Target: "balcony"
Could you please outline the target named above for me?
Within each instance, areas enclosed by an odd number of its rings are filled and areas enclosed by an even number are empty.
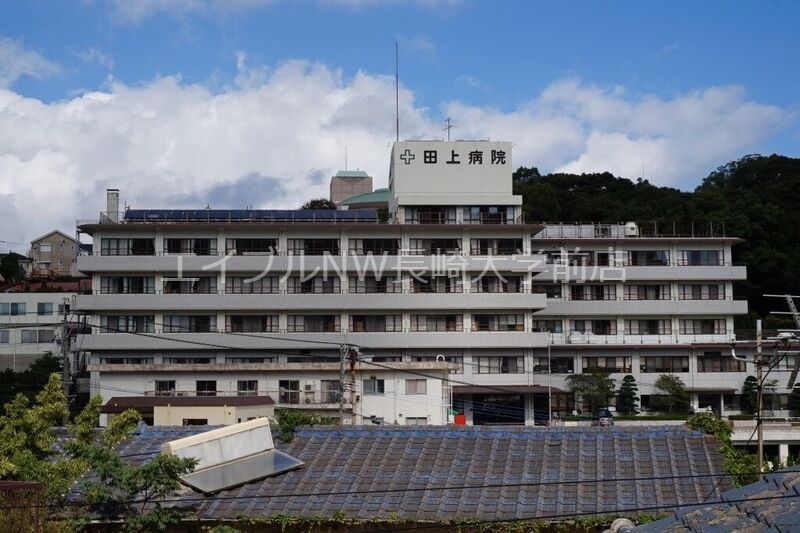
[[[569,332],[571,333],[555,333],[549,334],[552,345],[563,345],[567,344],[582,345],[644,345],[671,344],[686,345],[708,343],[729,343],[732,335],[728,333],[722,334],[694,334],[690,335],[673,333],[669,335],[628,335],[624,334],[604,335],[599,335],[591,333]]]

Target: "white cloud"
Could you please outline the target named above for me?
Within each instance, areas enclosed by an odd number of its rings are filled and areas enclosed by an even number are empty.
[[[191,13],[208,14],[219,14],[240,12],[266,5],[273,2],[273,0],[133,0],[110,0],[112,8],[112,13],[118,22],[138,24],[148,17],[163,14],[178,16]]]
[[[26,49],[21,41],[0,37],[0,88],[9,86],[22,76],[28,76],[39,79],[59,74],[61,70],[57,64],[46,59],[40,54],[34,51]]]
[[[113,70],[114,66],[114,59],[100,49],[95,47],[92,47],[85,50],[76,52],[75,54],[82,62],[89,64],[96,64],[101,66],[108,70]]]
[[[214,208],[294,208],[311,198],[328,196],[328,178],[342,166],[346,146],[350,167],[369,171],[378,187],[386,184],[390,144],[394,137],[394,77],[359,72],[350,79],[324,65],[295,60],[269,68],[248,66],[244,52],[237,54],[237,81],[220,92],[184,82],[178,77],[164,77],[132,86],[112,81],[103,92],[90,92],[62,101],[46,103],[0,88],[0,205],[6,213],[15,213],[0,239],[23,242],[57,227],[70,233],[76,218],[96,218],[104,206],[104,188],[120,187],[123,200],[138,208],[203,207],[208,203]],[[630,96],[621,88],[602,89],[571,80],[555,82],[538,96],[511,112],[453,102],[443,105],[441,116],[415,105],[412,91],[401,89],[401,138],[442,138],[442,117],[450,115],[455,123],[454,138],[488,138],[514,141],[513,164],[578,172],[606,171],[632,178],[639,176],[644,162],[648,179],[655,183],[694,187],[708,170],[748,152],[791,120],[784,109],[748,101],[742,90],[734,87],[710,88],[668,99]]]

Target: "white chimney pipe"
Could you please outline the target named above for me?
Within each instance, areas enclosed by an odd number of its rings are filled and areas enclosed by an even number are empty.
[[[112,189],[110,187],[107,191],[107,205],[106,216],[108,220],[115,223],[119,222],[119,189]]]

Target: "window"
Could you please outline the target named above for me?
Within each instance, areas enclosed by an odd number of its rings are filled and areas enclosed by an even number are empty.
[[[522,253],[522,239],[470,239],[470,255],[513,255]]]
[[[341,330],[340,323],[340,315],[287,315],[287,331],[292,332],[338,332]]]
[[[217,294],[217,278],[206,276],[205,277],[187,278],[164,278],[163,283],[163,294]]]
[[[37,315],[42,316],[53,315],[53,303],[45,303],[41,302],[37,304]]]
[[[287,239],[287,255],[339,255],[341,251],[339,247],[340,243],[339,239]]]
[[[402,293],[402,283],[399,277],[395,276],[384,276],[380,278],[372,277],[365,277],[351,276],[349,279],[348,292],[353,293]]]
[[[240,333],[278,332],[278,315],[226,315],[226,332]]]
[[[562,289],[560,284],[549,284],[545,285],[539,284],[532,284],[532,294],[545,294],[547,298],[562,298]]]
[[[216,316],[212,315],[192,315],[186,316],[168,315],[163,316],[163,329],[164,333],[184,333],[211,332],[216,330]]]
[[[402,331],[402,315],[350,315],[350,331],[355,332],[397,332]]]
[[[52,343],[55,337],[53,330],[41,329],[37,330],[21,330],[21,344]]]
[[[42,253],[51,253],[52,249],[52,245],[48,243],[43,243],[39,244],[39,252]]]
[[[670,285],[624,285],[624,300],[670,300]]]
[[[391,255],[398,255],[400,248],[400,241],[397,239],[350,239],[349,244],[349,253],[352,255],[382,255],[386,254]]]
[[[617,333],[616,326],[616,321],[612,320],[573,320],[573,331],[579,333],[591,333],[595,335],[614,335]]]
[[[176,384],[175,380],[156,380],[154,383],[154,392],[155,396],[172,396],[176,394]]]
[[[196,380],[196,392],[197,396],[217,396],[217,384],[216,380]]]
[[[472,331],[524,331],[524,315],[520,314],[483,315],[482,315],[475,314],[472,320]]]
[[[183,238],[164,238],[164,254],[183,254],[206,255],[217,255],[217,243],[216,239],[202,238],[195,239],[191,238],[181,239]]]
[[[228,238],[226,241],[226,254],[235,255],[278,255],[278,240],[273,238]]]
[[[459,293],[463,292],[463,281],[461,276],[443,276],[421,277],[414,276],[412,280],[411,292],[416,293]]]
[[[725,298],[725,286],[722,284],[687,284],[685,285],[680,285],[678,293],[679,299],[684,300],[720,300]]]
[[[363,379],[363,395],[381,395],[385,393],[384,380],[382,379],[371,378],[369,379]]]
[[[413,238],[409,240],[409,255],[457,255],[461,253],[461,240],[444,238],[438,239],[423,239]]]
[[[290,276],[287,280],[287,292],[298,294],[332,294],[341,292],[340,283],[340,278],[337,276],[315,276],[310,278],[306,278],[302,276]]]
[[[237,396],[256,396],[258,393],[258,380],[237,380]]]
[[[300,404],[300,384],[299,380],[279,380],[279,403],[284,404]]]
[[[104,316],[100,316],[100,326],[101,332],[108,333],[155,333],[154,315],[144,316]]]
[[[570,295],[572,300],[616,300],[616,285],[590,285],[580,284],[570,286]]]
[[[7,330],[0,330],[0,344],[8,344],[10,341],[10,332]]]
[[[443,332],[452,332],[463,331],[463,315],[411,315],[411,331],[428,332],[438,331]]]
[[[729,355],[724,355],[720,352],[705,352],[701,355],[698,355],[697,360],[698,372],[746,372],[746,362],[734,359]]]
[[[470,206],[463,209],[464,224],[508,224],[514,222],[513,211],[513,206]]]
[[[674,373],[689,372],[689,358],[685,356],[643,356],[640,360],[640,369],[642,373]]]
[[[535,357],[533,360],[533,373],[546,374],[550,373],[555,374],[568,374],[574,372],[574,359],[571,357],[550,357],[548,368],[548,357]]]
[[[669,266],[669,252],[665,250],[657,250],[653,251],[628,251],[628,259],[627,264],[630,266]]]
[[[524,373],[524,360],[523,356],[483,356],[477,358],[477,372],[480,374],[519,374]]]
[[[185,418],[181,420],[183,426],[197,426],[208,425],[208,419],[192,418]]]
[[[719,266],[723,264],[723,257],[722,250],[682,250],[678,252],[678,266]]]
[[[423,395],[427,394],[427,379],[407,379],[405,382],[405,390],[406,395]]]
[[[0,316],[18,316],[26,314],[26,303],[0,303]]]
[[[563,333],[563,325],[561,320],[533,320],[533,326],[532,331],[534,332]]]
[[[726,319],[681,319],[679,322],[680,334],[726,334]]]
[[[584,357],[582,360],[582,368],[585,370],[596,368],[602,368],[614,372],[631,372],[631,357],[620,357]]]
[[[279,292],[279,280],[277,276],[265,276],[261,277],[257,274],[250,276],[230,276],[226,278],[225,290],[227,294],[273,294]]]
[[[491,275],[473,276],[471,283],[473,287],[471,291],[482,293],[518,293],[525,292],[524,278],[517,275],[512,275],[505,274],[501,275]]]
[[[330,404],[339,402],[341,393],[342,394],[340,382],[339,380],[321,380],[321,403],[326,403]]]
[[[421,207],[405,207],[405,224],[452,224],[456,223],[456,209],[451,207],[427,206]]]
[[[423,426],[427,425],[427,417],[406,417],[405,421],[405,425],[416,426]]]
[[[671,334],[671,320],[667,319],[662,319],[658,320],[625,320],[625,334],[632,335],[667,335]]]
[[[101,255],[155,255],[154,239],[138,238],[125,239],[115,238],[103,238],[101,241]]]
[[[155,293],[155,277],[129,277],[107,276],[101,276],[101,286],[100,290],[101,294],[151,294]]]

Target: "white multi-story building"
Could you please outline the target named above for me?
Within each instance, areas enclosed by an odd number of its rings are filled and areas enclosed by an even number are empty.
[[[0,292],[0,369],[11,369],[15,371],[24,371],[37,359],[46,353],[59,356],[60,348],[56,341],[58,331],[64,319],[65,306],[71,303],[74,293],[52,292]]]
[[[645,407],[656,377],[667,372],[678,375],[692,393],[695,406],[711,406],[720,411],[737,410],[737,394],[749,370],[729,353],[735,315],[747,312],[747,302],[733,300],[732,281],[745,279],[745,268],[731,265],[732,238],[715,235],[676,235],[645,231],[635,224],[543,225],[523,221],[520,197],[512,194],[511,143],[485,141],[409,141],[395,143],[389,168],[389,223],[379,223],[375,211],[131,210],[118,214],[118,192],[110,191],[108,212],[78,228],[94,238],[94,255],[78,257],[78,270],[92,276],[93,295],[77,296],[77,309],[90,314],[95,331],[76,341],[90,356],[91,386],[104,397],[182,394],[190,396],[268,394],[281,406],[308,407],[360,423],[372,418],[394,423],[445,423],[453,409],[472,423],[537,423],[552,410],[564,413],[576,408],[575,398],[567,392],[566,377],[596,367],[609,368],[618,384],[626,373],[635,376]]]

